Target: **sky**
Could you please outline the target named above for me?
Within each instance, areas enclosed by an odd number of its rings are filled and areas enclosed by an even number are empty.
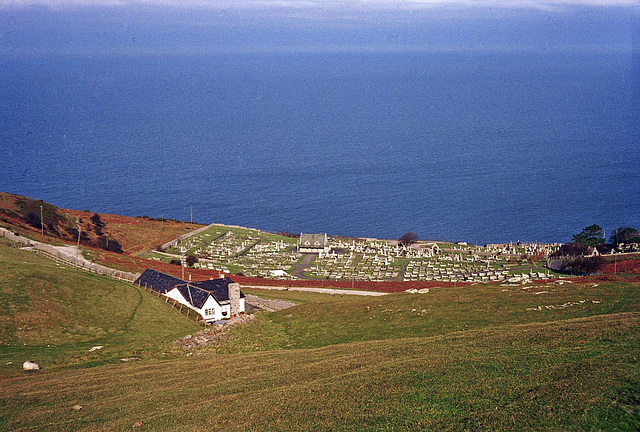
[[[640,34],[640,0],[368,0],[354,1],[320,0],[4,0],[0,2],[0,55],[31,54],[89,54],[100,55],[123,54],[196,54],[221,52],[338,51],[352,52],[409,50],[434,51],[514,50],[518,51],[609,50],[637,52]]]

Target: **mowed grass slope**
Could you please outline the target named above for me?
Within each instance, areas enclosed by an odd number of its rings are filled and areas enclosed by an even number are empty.
[[[0,266],[15,279],[26,281],[34,297],[48,283],[56,287],[58,307],[77,309],[51,315],[57,331],[28,326],[34,347],[20,345],[25,337],[15,316],[36,316],[25,309],[28,302],[2,280],[2,305],[9,304],[15,327],[5,326],[1,332],[11,338],[11,346],[1,345],[2,367],[6,369],[7,350],[16,350],[21,356],[47,353],[46,338],[58,338],[54,359],[64,359],[65,368],[54,365],[35,372],[7,371],[0,380],[0,431],[107,430],[145,430],[164,431],[253,430],[257,431],[392,430],[513,430],[608,430],[635,431],[640,429],[640,290],[635,282],[593,282],[529,287],[489,285],[434,289],[425,294],[397,294],[373,298],[270,291],[264,295],[297,301],[299,306],[273,313],[260,312],[255,320],[232,329],[227,338],[215,346],[171,356],[156,355],[181,333],[198,329],[158,299],[132,287],[59,267],[32,254],[0,246]],[[114,299],[116,292],[141,293],[142,302],[121,302],[119,308],[93,308],[69,287],[92,286],[86,296],[97,289],[105,299]],[[140,362],[119,363],[117,356],[140,355]],[[92,345],[106,345],[103,353],[86,353]],[[80,324],[67,323],[66,316],[82,316]],[[158,317],[164,313],[174,313],[176,320]],[[83,322],[94,322],[91,330]]]
[[[20,371],[23,361],[34,360],[43,368],[72,363],[98,363],[116,359],[121,356],[142,355],[150,350],[159,350],[162,344],[198,330],[198,326],[157,298],[132,285],[64,267],[33,253],[9,247],[8,243],[0,242],[0,374]],[[104,346],[104,350],[94,353],[88,353],[89,348],[99,345]]]
[[[295,431],[350,430],[512,430],[607,430],[636,431],[640,426],[639,321],[636,313],[619,313],[554,322],[506,326],[433,336],[350,343],[319,348],[222,355],[197,355],[164,361],[154,359],[132,364],[109,365],[88,369],[73,369],[60,373],[43,371],[3,380],[0,399],[1,429],[20,431],[65,430],[129,430],[140,421],[144,430],[178,430],[201,431],[216,430]],[[71,408],[77,403],[84,408],[77,411]]]
[[[273,297],[280,296],[298,303],[294,296],[299,296],[303,303],[297,307],[262,316],[248,328],[231,332],[230,336],[217,347],[218,352],[231,352],[275,349],[310,348],[361,341],[440,335],[454,332],[540,322],[557,321],[590,316],[623,312],[640,312],[640,290],[637,283],[625,282],[590,282],[538,285],[505,285],[491,284],[459,287],[436,288],[425,294],[391,294],[383,297],[337,296],[326,296],[324,301],[314,300],[318,294],[269,291],[265,294]],[[310,296],[311,301],[306,301],[305,296]]]

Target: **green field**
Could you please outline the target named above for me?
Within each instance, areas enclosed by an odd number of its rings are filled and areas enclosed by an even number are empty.
[[[263,316],[249,328],[234,332],[218,349],[228,353],[242,350],[296,348],[314,348],[331,345],[373,340],[436,336],[462,331],[560,321],[591,316],[615,314],[623,312],[640,313],[640,289],[634,284],[616,282],[603,284],[521,285],[514,286],[490,284],[467,287],[432,289],[428,294],[394,294],[381,297],[329,296],[323,301],[298,302],[300,306]],[[273,296],[286,296],[289,301],[297,302],[292,292],[267,292]],[[306,293],[300,293],[303,300]]]
[[[193,322],[188,320],[176,310],[169,307],[161,300],[132,285],[64,267],[33,253],[9,247],[4,242],[0,244],[0,374],[21,372],[22,362],[32,359],[45,369],[60,367],[71,364],[94,365],[118,360],[123,357],[142,356],[162,350],[164,343],[201,329]],[[104,346],[97,352],[88,353],[93,346]]]
[[[397,294],[374,298],[280,291],[250,291],[262,296],[296,301],[299,306],[273,313],[260,312],[252,322],[235,327],[217,345],[186,352],[170,351],[171,341],[198,328],[162,301],[130,286],[61,268],[30,253],[0,246],[0,300],[3,325],[1,332],[0,430],[48,431],[53,430],[131,430],[138,421],[139,430],[361,431],[449,430],[453,431],[590,430],[637,431],[640,427],[640,293],[637,283],[620,282],[528,285],[478,285],[459,288],[433,289],[427,294]],[[36,321],[35,302],[57,304],[61,311]],[[30,358],[44,366],[41,371],[23,372],[14,365]],[[139,362],[119,362],[118,357],[140,356]],[[106,346],[100,353],[86,353],[93,344]],[[88,300],[95,295],[106,300],[98,307]]]

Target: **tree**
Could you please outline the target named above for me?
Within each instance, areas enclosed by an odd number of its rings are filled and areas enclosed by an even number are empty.
[[[418,241],[418,237],[415,233],[411,232],[407,232],[398,239],[399,245],[404,246],[408,246]]]
[[[640,242],[640,233],[635,228],[627,227],[621,227],[614,231],[611,237],[612,243],[616,248],[620,244],[632,243],[636,243]]]
[[[580,244],[586,246],[596,246],[604,243],[603,231],[601,227],[596,224],[594,224],[583,229],[580,233],[573,235],[572,240],[573,244]]]
[[[580,244],[573,244],[563,244],[561,247],[551,254],[551,257],[574,256],[579,256],[584,254],[587,250],[587,246]]]

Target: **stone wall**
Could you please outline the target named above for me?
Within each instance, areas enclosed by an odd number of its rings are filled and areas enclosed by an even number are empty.
[[[133,283],[140,275],[139,273],[134,273],[112,269],[108,267],[88,261],[80,254],[74,255],[68,253],[48,244],[35,241],[19,235],[15,234],[4,228],[0,228],[0,237],[6,238],[19,244],[24,247],[28,247],[32,250],[57,262],[71,266],[75,268],[129,282]]]

